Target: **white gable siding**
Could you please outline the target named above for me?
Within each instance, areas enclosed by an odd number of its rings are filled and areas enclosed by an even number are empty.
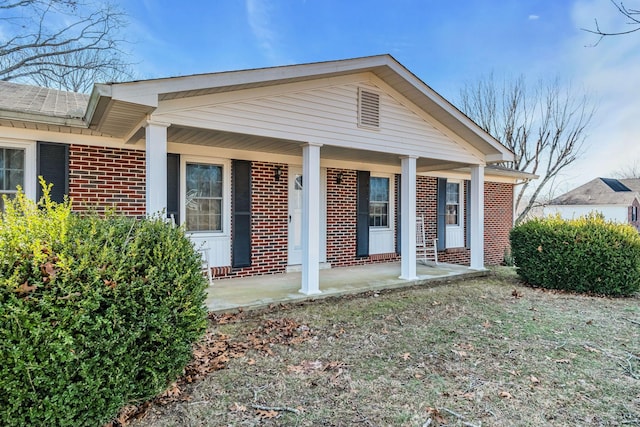
[[[175,124],[293,140],[304,142],[313,142],[344,147],[400,154],[412,154],[422,157],[479,164],[479,158],[471,148],[453,140],[430,123],[428,117],[419,115],[370,82],[349,82],[351,83],[293,91],[280,90],[277,94],[264,94],[251,98],[244,94],[237,100],[218,100],[233,97],[228,94],[204,96],[195,104],[193,100],[188,101],[191,105],[186,106],[173,102],[169,108],[160,108],[153,116],[158,120],[167,121]],[[380,128],[375,130],[358,127],[358,86],[380,94]]]

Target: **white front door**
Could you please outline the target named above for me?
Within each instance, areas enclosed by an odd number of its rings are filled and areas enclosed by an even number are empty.
[[[302,193],[304,182],[301,167],[289,166],[289,218],[288,251],[288,265],[300,265],[302,260]],[[320,219],[321,226],[320,235],[320,262],[326,262],[326,178],[327,174],[325,168],[321,168],[321,199],[320,204],[321,208]]]

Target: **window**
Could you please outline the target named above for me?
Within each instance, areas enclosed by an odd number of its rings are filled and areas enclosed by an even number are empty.
[[[452,182],[447,182],[446,189],[446,225],[461,225],[459,220],[460,216],[460,184]]]
[[[634,222],[638,221],[638,207],[636,206],[632,206],[631,219],[632,222]]]
[[[186,200],[185,204],[186,210],[186,227],[187,231],[222,231],[223,217],[222,219],[223,203],[223,167],[219,165],[188,163],[186,165]]]
[[[389,227],[389,178],[379,177],[370,177],[370,184],[369,223],[370,227],[383,228]]]
[[[25,150],[12,148],[0,148],[0,209],[4,211],[4,202],[2,201],[1,196],[6,195],[9,197],[13,197],[17,192],[17,186],[24,187],[25,165]]]

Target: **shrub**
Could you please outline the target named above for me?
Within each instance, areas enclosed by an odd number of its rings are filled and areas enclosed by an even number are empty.
[[[139,219],[120,217],[79,216],[71,214],[70,203],[54,204],[49,199],[49,188],[45,187],[45,196],[37,205],[20,193],[13,201],[6,200],[0,228],[0,391],[0,425],[11,426],[38,425],[100,426],[114,417],[124,404],[154,397],[180,374],[191,357],[192,344],[202,335],[206,326],[206,311],[203,306],[206,281],[202,276],[200,258],[180,228],[171,227],[159,219]]]
[[[513,228],[510,235],[512,252],[520,276],[531,285],[554,289],[618,296],[630,295],[640,290],[640,236],[633,226],[605,221],[602,216],[591,215],[573,220],[562,220],[559,216],[528,221]]]

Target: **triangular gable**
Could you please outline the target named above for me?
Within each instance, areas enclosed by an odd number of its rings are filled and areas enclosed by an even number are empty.
[[[228,72],[182,77],[103,85],[97,85],[92,94],[86,116],[91,128],[98,129],[103,126],[119,130],[118,137],[133,136],[142,125],[146,114],[162,105],[162,101],[209,94],[216,94],[247,89],[254,90],[271,86],[354,75],[361,73],[370,73],[418,108],[444,126],[448,131],[467,143],[482,154],[486,163],[509,161],[513,160],[513,154],[506,148],[389,55],[375,56],[336,61],[259,69]],[[113,103],[128,103],[127,109],[133,116],[127,117],[121,113],[116,117],[110,118],[104,116],[114,109]],[[146,107],[137,109],[131,108],[135,104]],[[108,122],[118,121],[117,127]],[[129,128],[125,129],[124,123],[130,123]]]
[[[154,118],[177,125],[291,140],[315,142],[338,147],[428,157],[435,159],[467,163],[481,163],[482,153],[452,133],[446,134],[446,128],[369,73],[328,79],[216,94],[160,102]],[[367,128],[358,125],[358,90],[364,90],[377,94],[380,100],[379,128]]]

